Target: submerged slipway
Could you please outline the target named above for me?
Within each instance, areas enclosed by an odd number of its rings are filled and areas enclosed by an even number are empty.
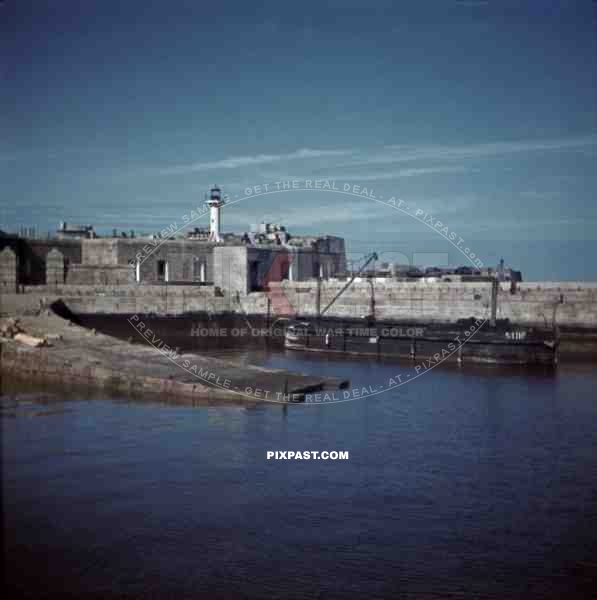
[[[284,402],[301,401],[306,394],[323,390],[341,389],[348,385],[348,381],[335,378],[311,376],[281,370],[245,365],[198,354],[180,352],[157,343],[131,343],[138,334],[131,325],[131,341],[125,341],[81,327],[48,310],[44,315],[19,317],[19,323],[27,334],[47,339],[49,345],[42,347],[31,347],[8,337],[0,338],[0,371],[17,377],[40,381],[107,389],[136,395],[157,394],[182,400],[192,404],[216,401],[237,401],[246,402],[266,400]]]

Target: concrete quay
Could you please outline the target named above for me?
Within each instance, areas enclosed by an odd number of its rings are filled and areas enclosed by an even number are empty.
[[[209,286],[132,284],[128,285],[94,285],[26,286],[23,294],[3,293],[0,297],[0,315],[35,314],[60,298],[74,314],[188,316],[200,313],[216,316],[230,314],[263,316],[273,321],[276,317],[264,292],[242,294]],[[406,282],[389,280],[355,281],[333,305],[327,316],[343,319],[358,319],[370,313],[373,296],[376,319],[398,323],[435,324],[455,324],[459,319],[490,318],[491,284],[487,282]],[[497,319],[510,319],[512,324],[524,327],[550,327],[556,324],[560,333],[560,356],[564,358],[597,361],[597,282],[527,282],[518,284],[514,294],[506,282],[500,285],[497,307]],[[301,318],[317,317],[317,281],[295,282],[283,281],[281,287],[292,307]],[[326,306],[343,286],[343,281],[327,280],[321,284],[319,306]]]
[[[223,401],[250,402],[271,401],[283,403],[301,402],[306,394],[326,390],[340,389],[349,385],[346,380],[316,377],[279,370],[239,365],[235,363],[201,355],[183,353],[157,344],[133,344],[77,326],[47,310],[42,315],[19,317],[19,324],[29,335],[47,338],[50,346],[33,348],[9,338],[0,338],[0,373],[30,380],[105,389],[111,392],[138,395],[158,394],[162,397],[175,397],[191,403],[219,402]],[[131,327],[131,336],[136,334]]]
[[[217,315],[230,312],[260,315],[266,315],[268,311],[268,299],[264,291],[244,294],[225,289],[217,293],[213,286],[160,285],[133,285],[114,286],[74,285],[46,286],[27,286],[23,294],[3,293],[0,302],[0,310],[10,314],[38,309],[41,303],[47,305],[59,297],[75,313],[179,315],[196,312],[205,312]],[[453,323],[462,318],[490,318],[491,284],[487,282],[408,282],[375,280],[371,283],[364,281],[355,281],[333,305],[326,316],[344,318],[358,318],[370,312],[372,294],[374,298],[376,318],[380,319],[432,323]],[[597,282],[530,282],[519,284],[513,294],[508,283],[500,284],[497,308],[497,319],[509,318],[513,323],[528,326],[551,326],[554,316],[558,326],[597,331]],[[317,316],[317,282],[283,282],[281,287],[294,311],[301,316]],[[344,285],[343,281],[330,280],[322,282],[319,305],[326,306]]]

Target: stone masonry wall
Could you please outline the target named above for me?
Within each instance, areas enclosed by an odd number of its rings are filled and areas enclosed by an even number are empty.
[[[46,256],[46,285],[63,285],[65,282],[65,259],[63,254],[57,249],[53,248]]]
[[[146,314],[150,313],[173,315],[189,312],[203,312],[218,313],[240,311],[239,302],[234,295],[215,296],[213,286],[188,286],[132,284],[128,285],[84,285],[36,286],[26,287],[24,294],[7,294],[3,296],[0,311],[9,314],[16,311],[21,307],[28,311],[39,308],[40,300],[44,306],[59,298],[75,313],[83,313]]]
[[[244,295],[248,293],[250,288],[250,281],[248,269],[248,250],[247,246],[219,246],[214,249],[214,285],[221,288],[229,291],[234,294],[238,293]]]
[[[117,250],[118,244],[118,239],[104,238],[98,239],[88,239],[82,240],[82,264],[89,265],[118,265],[118,254]]]
[[[36,286],[26,288],[27,295],[12,295],[16,304],[24,304],[28,297],[61,297],[74,312],[132,313],[180,314],[184,312],[207,311],[216,313],[230,311],[266,315],[268,306],[267,295],[262,292],[240,295],[225,289],[223,296],[216,296],[212,286],[133,285],[114,286]],[[490,310],[491,283],[452,283],[430,284],[394,282],[390,284],[375,283],[376,317],[389,319],[434,322],[453,322],[460,318],[477,317],[488,318]],[[509,318],[514,322],[529,325],[551,325],[555,305],[557,324],[575,327],[597,328],[597,283],[521,283],[518,292],[511,296],[507,283],[501,286],[498,305],[498,318]],[[367,282],[353,284],[334,305],[327,315],[359,318],[369,313],[371,288]],[[298,315],[316,315],[316,282],[284,282],[282,286]],[[342,282],[322,282],[321,307],[325,306],[341,288]],[[9,306],[11,294],[4,294],[3,302]],[[559,304],[561,295],[564,304]]]
[[[453,322],[462,318],[477,317],[490,318],[491,282],[406,283],[390,281],[374,282],[375,312],[377,318],[439,322]],[[597,284],[567,282],[519,284],[516,294],[510,294],[510,285],[506,283],[501,284],[498,299],[497,318],[510,318],[514,322],[537,325],[551,325],[555,307],[557,322],[562,325],[597,327]],[[331,316],[360,317],[370,313],[372,286],[367,282],[354,282],[327,313]],[[299,314],[316,315],[316,283],[295,283],[291,285],[285,282],[283,286],[290,302]],[[340,289],[342,284],[338,282],[322,282],[321,303],[322,310]]]
[[[15,293],[17,285],[17,257],[15,252],[9,247],[5,247],[0,253],[0,293],[4,294],[9,293]]]
[[[135,274],[133,266],[106,266],[84,265],[71,265],[68,274],[66,283],[70,285],[81,285],[102,286],[135,284]]]

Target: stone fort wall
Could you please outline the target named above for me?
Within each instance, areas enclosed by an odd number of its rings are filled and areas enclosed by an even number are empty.
[[[233,312],[266,315],[268,310],[268,298],[264,292],[241,294],[224,290],[219,296],[211,286],[140,285],[132,284],[116,286],[95,285],[75,286],[36,286],[25,288],[26,294],[3,294],[3,303],[7,310],[12,306],[37,307],[40,299],[62,298],[74,312],[97,313],[150,313],[175,315],[190,312]],[[445,323],[473,317],[488,318],[490,313],[491,283],[462,283],[458,282],[429,284],[389,282],[385,284],[379,283],[374,284],[376,318],[381,319]],[[555,308],[557,323],[562,326],[591,329],[597,328],[597,283],[577,282],[521,283],[516,294],[510,294],[510,285],[504,284],[500,287],[497,318],[507,318],[516,323],[535,326],[551,326]],[[364,282],[355,282],[328,311],[327,316],[359,318],[369,314],[371,305],[371,286]],[[282,286],[291,304],[299,315],[315,316],[317,312],[316,282],[283,282]],[[322,282],[321,307],[325,307],[341,289],[343,281]]]

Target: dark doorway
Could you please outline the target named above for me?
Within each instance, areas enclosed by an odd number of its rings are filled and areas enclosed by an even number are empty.
[[[158,281],[165,281],[168,279],[166,278],[167,272],[167,265],[165,260],[158,260],[157,263],[157,277]]]
[[[262,291],[261,281],[258,281],[258,274],[259,268],[258,270],[259,263],[256,261],[249,261],[249,287],[250,291]]]

